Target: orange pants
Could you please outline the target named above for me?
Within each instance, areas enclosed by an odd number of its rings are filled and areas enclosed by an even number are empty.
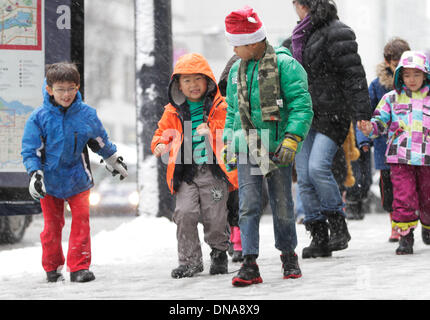
[[[72,217],[71,231],[70,233],[67,260],[68,271],[73,272],[84,269],[89,269],[91,261],[90,229],[89,218],[89,197],[90,191],[88,190],[66,199],[70,205]],[[42,246],[42,265],[45,271],[47,272],[61,269],[65,261],[62,248],[62,230],[65,224],[64,213],[64,199],[60,199],[49,195],[40,200],[44,219],[44,229],[40,235]]]

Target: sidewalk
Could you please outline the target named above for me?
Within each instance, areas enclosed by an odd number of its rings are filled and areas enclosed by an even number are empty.
[[[426,246],[421,239],[421,226],[415,232],[414,254],[407,256],[397,256],[394,252],[398,244],[388,243],[389,229],[389,220],[388,215],[381,213],[367,215],[363,221],[347,221],[352,238],[348,249],[336,252],[329,258],[301,259],[301,249],[311,243],[303,225],[297,225],[299,243],[297,250],[303,277],[299,279],[282,280],[280,254],[274,247],[272,219],[270,215],[264,215],[261,222],[260,235],[260,256],[258,262],[264,283],[243,288],[236,288],[231,285],[231,278],[241,265],[229,263],[230,274],[213,276],[209,276],[210,250],[206,244],[203,244],[205,271],[193,278],[175,279],[170,278],[171,269],[177,266],[175,225],[164,218],[139,217],[111,231],[102,231],[92,239],[93,257],[92,269],[97,277],[95,281],[83,284],[70,283],[68,272],[64,283],[47,284],[40,264],[41,248],[37,246],[0,252],[0,299],[135,299],[188,300],[192,299],[237,300],[352,299],[430,299],[430,246]]]

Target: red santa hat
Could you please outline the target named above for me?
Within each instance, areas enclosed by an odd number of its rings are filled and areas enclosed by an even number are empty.
[[[266,38],[266,33],[262,22],[259,18],[256,12],[249,6],[245,6],[244,8],[231,12],[225,19],[225,24],[226,30],[225,32],[227,39],[232,46],[240,46],[259,42]]]

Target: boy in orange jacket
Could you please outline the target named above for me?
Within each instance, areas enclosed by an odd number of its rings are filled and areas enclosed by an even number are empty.
[[[224,274],[228,272],[228,262],[226,251],[228,247],[229,235],[226,228],[227,222],[227,202],[229,189],[237,189],[237,175],[236,171],[228,172],[221,160],[222,136],[226,115],[227,106],[216,83],[213,73],[206,59],[199,54],[193,53],[182,56],[175,65],[168,91],[170,103],[165,106],[165,110],[156,130],[151,145],[152,152],[157,158],[168,153],[167,166],[166,178],[170,191],[176,195],[176,207],[172,219],[177,225],[177,234],[179,266],[171,271],[172,278],[190,277],[203,270],[202,254],[197,226],[200,220],[204,225],[204,240],[212,248],[209,274]]]

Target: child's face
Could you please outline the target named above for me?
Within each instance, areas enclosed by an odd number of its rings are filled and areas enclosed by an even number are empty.
[[[243,45],[241,46],[235,46],[234,49],[235,54],[241,58],[242,60],[247,61],[253,59],[255,55],[255,49],[253,45]]]
[[[193,102],[200,102],[207,89],[207,80],[205,76],[201,74],[188,74],[186,75],[180,75],[179,80],[179,89],[189,100]]]
[[[46,89],[49,94],[49,95],[53,96],[55,101],[60,105],[65,108],[67,108],[71,105],[74,100],[78,90],[79,90],[79,85],[76,85],[76,83],[67,81],[65,82],[56,82],[51,86],[53,87],[47,86]]]
[[[409,89],[414,92],[420,90],[424,82],[425,78],[425,74],[421,70],[413,68],[403,68],[403,75],[402,77],[403,81],[407,87]]]
[[[386,66],[391,69],[392,72],[395,73],[395,71],[398,65],[399,61],[400,60],[391,60],[389,61],[385,60]]]

